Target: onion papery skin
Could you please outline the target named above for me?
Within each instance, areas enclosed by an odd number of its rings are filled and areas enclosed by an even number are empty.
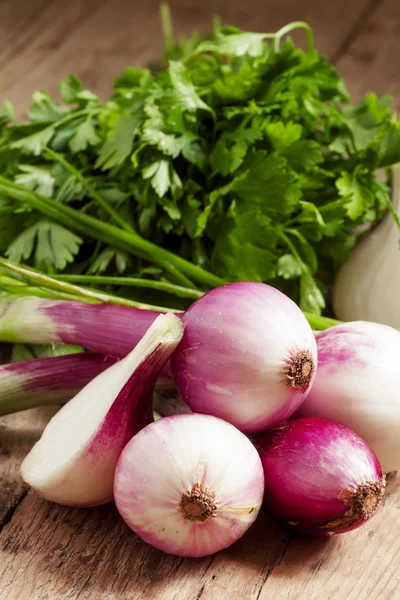
[[[244,432],[251,433],[262,431],[289,417],[303,402],[313,382],[317,365],[317,355],[315,337],[306,319],[296,304],[275,288],[261,283],[241,282],[226,285],[212,290],[194,303],[183,315],[184,336],[171,361],[174,377],[183,400],[195,412],[214,415],[228,421]],[[303,367],[307,376],[304,380],[293,372],[292,367],[303,355],[306,359]]]
[[[386,325],[361,321],[356,321],[335,326],[328,330],[317,335],[318,359],[318,371],[312,389],[296,415],[301,416],[316,416],[340,422],[358,433],[374,450],[385,473],[400,469],[400,332]]]
[[[247,437],[231,425],[215,417],[197,414],[188,414],[165,417],[147,426],[128,443],[121,455],[116,468],[114,488],[115,501],[119,512],[130,528],[145,541],[164,552],[184,557],[199,557],[212,554],[227,547],[240,538],[256,519],[262,502],[264,483],[262,465],[256,450]],[[193,518],[189,518],[188,508],[194,508]]]
[[[268,511],[284,521],[298,532],[316,536],[324,536],[347,532],[357,528],[370,519],[383,502],[385,486],[385,478],[378,460],[370,447],[355,433],[343,425],[319,418],[304,418],[289,421],[265,433],[257,443],[263,465],[265,481],[264,505]]]

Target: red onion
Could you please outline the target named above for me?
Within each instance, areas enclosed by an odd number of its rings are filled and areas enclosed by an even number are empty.
[[[385,489],[385,477],[373,451],[359,436],[345,426],[321,418],[304,418],[290,421],[267,432],[257,443],[262,461],[265,479],[264,504],[271,513],[284,520],[298,532],[321,536],[342,533],[355,529],[370,519],[382,503]]]
[[[395,471],[400,468],[400,332],[385,325],[360,321],[341,324],[317,335],[318,359],[318,372],[310,393],[298,412],[299,416],[316,416],[334,420],[343,424],[355,431],[373,448],[385,472]]]
[[[314,377],[317,362],[316,341],[307,320],[294,302],[273,287],[260,283],[243,282],[229,284],[212,290],[194,303],[183,315],[184,337],[172,359],[174,376],[182,398],[194,412],[207,413],[224,419],[245,432],[255,432],[262,431],[288,417],[301,405],[309,390]]]
[[[262,502],[263,490],[263,473],[260,459],[256,450],[247,437],[231,425],[215,417],[196,414],[186,414],[163,418],[149,425],[133,437],[122,452],[116,468],[114,488],[115,502],[120,513],[126,522],[142,539],[163,551],[180,556],[197,557],[208,555],[227,547],[243,535],[257,517]]]

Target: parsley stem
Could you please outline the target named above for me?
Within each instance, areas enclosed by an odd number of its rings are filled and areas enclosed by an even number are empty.
[[[314,48],[314,36],[311,28],[308,23],[301,21],[296,21],[291,23],[290,23],[280,29],[276,34],[274,42],[274,48],[275,52],[278,52],[280,48],[281,39],[293,30],[300,28],[305,30],[307,37],[307,53],[312,52]]]
[[[91,285],[114,285],[130,287],[136,287],[154,289],[173,294],[177,296],[194,299],[200,298],[203,294],[201,291],[172,284],[168,282],[129,277],[106,276],[102,276],[67,274],[58,274],[53,276],[56,280],[70,282],[81,283]]]
[[[146,255],[149,261],[158,264],[178,280],[183,286],[193,287],[192,283],[188,277],[207,287],[215,287],[227,283],[223,279],[205,270],[141,237],[136,233],[122,230],[110,224],[105,223],[94,217],[85,214],[69,206],[58,203],[52,199],[43,196],[16,184],[4,177],[0,176],[0,191],[15,199],[29,204],[41,212],[64,224],[68,224],[70,228],[84,233],[95,239],[99,239],[113,246],[135,255],[139,252]]]
[[[128,231],[133,231],[132,227],[128,224],[124,218],[110,205],[106,199],[101,196],[101,195],[82,174],[79,170],[78,170],[59,153],[54,151],[47,147],[44,151],[44,156],[49,157],[58,162],[74,176],[86,189],[89,194],[114,220],[119,226]]]
[[[0,257],[0,268],[10,273],[28,283],[33,283],[48,289],[72,294],[86,300],[109,304],[116,304],[160,312],[168,312],[173,309],[150,305],[130,300],[113,295],[106,294],[84,288],[67,282],[59,281],[43,273],[38,272],[25,266],[16,265]],[[174,312],[182,312],[174,310]]]
[[[335,319],[322,316],[303,311],[303,315],[304,314],[311,327],[315,331],[322,331],[341,323],[341,321]]]
[[[18,297],[25,296],[31,297],[33,296],[47,299],[62,300],[99,303],[98,301],[92,301],[88,299],[84,299],[80,296],[77,296],[65,293],[59,291],[51,290],[34,286],[30,286],[17,280],[10,279],[10,282],[2,280],[9,279],[0,277],[0,289],[4,291],[9,295]]]
[[[302,272],[309,270],[307,266],[301,258],[295,246],[291,241],[287,235],[281,230],[280,230],[278,234],[278,236],[284,243],[289,249],[298,263],[300,268]]]
[[[175,45],[174,41],[172,23],[170,7],[167,3],[162,3],[160,6],[160,17],[165,47],[166,52],[169,53],[173,50]]]
[[[222,24],[220,16],[216,14],[214,14],[212,18],[213,27],[213,31],[214,35],[218,33],[218,31],[222,28]]]

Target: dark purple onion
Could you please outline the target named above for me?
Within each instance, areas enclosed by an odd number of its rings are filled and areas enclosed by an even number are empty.
[[[372,517],[383,502],[385,487],[385,478],[377,458],[366,442],[351,430],[340,424],[320,418],[304,418],[290,421],[268,431],[257,442],[264,470],[265,480],[264,504],[267,510],[279,518],[285,521],[297,531],[312,535],[322,536],[347,532],[360,526]]]

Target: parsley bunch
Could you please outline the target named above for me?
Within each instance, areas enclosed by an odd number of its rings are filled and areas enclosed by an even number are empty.
[[[174,46],[166,20],[167,46],[165,58],[151,69],[129,67],[115,82],[113,96],[104,103],[73,76],[60,84],[61,102],[44,92],[35,93],[27,122],[15,122],[12,106],[6,101],[0,120],[0,253],[15,263],[23,263],[61,279],[96,286],[105,285],[112,294],[123,295],[137,299],[183,308],[202,291],[227,281],[246,280],[269,282],[293,298],[303,310],[318,314],[324,309],[326,292],[339,264],[347,258],[358,237],[371,228],[390,206],[386,168],[400,160],[400,125],[390,111],[390,98],[370,94],[354,106],[343,82],[331,64],[313,48],[312,32],[305,23],[294,23],[273,34],[252,33],[218,25],[208,38],[194,37]],[[296,26],[304,27],[308,40],[307,52],[298,48],[285,35]]]

